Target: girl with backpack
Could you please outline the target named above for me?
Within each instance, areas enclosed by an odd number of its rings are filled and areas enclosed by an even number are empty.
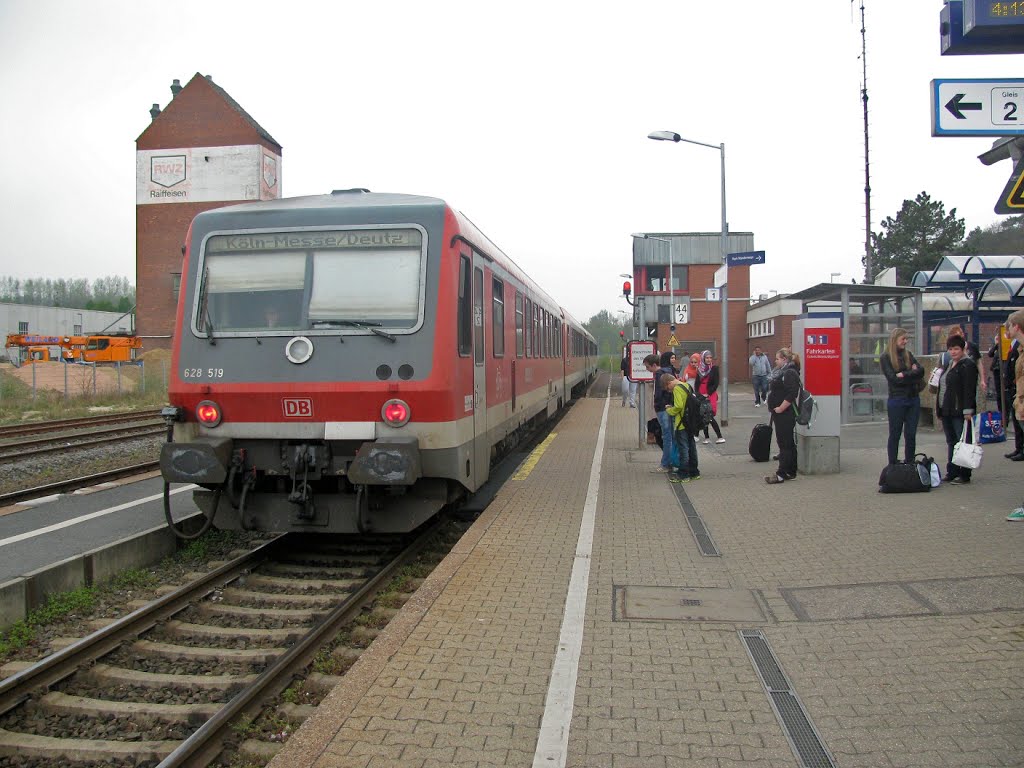
[[[772,415],[770,420],[774,423],[777,443],[779,450],[779,464],[776,473],[765,477],[765,482],[769,484],[779,484],[796,478],[797,470],[797,452],[795,440],[796,413],[795,406],[801,390],[799,355],[786,348],[782,348],[775,355],[775,367],[769,377],[767,405]]]
[[[706,349],[702,354],[697,369],[697,377],[694,385],[695,389],[707,398],[711,404],[713,414],[717,416],[718,390],[720,379],[719,367],[715,364],[711,351]],[[724,443],[725,441],[716,418],[712,416],[710,424],[717,436],[716,443]],[[704,436],[703,443],[710,444],[708,426],[703,429]]]

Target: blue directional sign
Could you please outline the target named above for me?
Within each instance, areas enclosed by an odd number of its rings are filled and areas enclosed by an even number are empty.
[[[932,99],[932,136],[1003,136],[1024,135],[1024,78],[1002,78],[998,79],[961,79],[935,80],[931,81]]]
[[[765,263],[765,251],[758,251],[731,253],[727,254],[727,266],[739,266]]]

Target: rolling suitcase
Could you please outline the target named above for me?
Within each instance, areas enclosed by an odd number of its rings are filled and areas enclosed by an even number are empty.
[[[768,462],[771,454],[771,446],[773,430],[771,424],[756,424],[751,434],[748,451],[753,460],[757,462]]]

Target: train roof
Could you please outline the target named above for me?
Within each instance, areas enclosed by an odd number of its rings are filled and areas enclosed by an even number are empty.
[[[557,307],[564,320],[582,329],[583,325],[529,277],[521,267],[495,244],[463,213],[441,198],[403,193],[377,193],[361,188],[335,190],[328,194],[302,196],[237,204],[210,210],[197,215],[196,220],[205,224],[222,216],[230,216],[316,209],[385,209],[406,208],[423,212],[428,211],[439,213],[447,209],[452,211],[458,222],[460,230],[464,237],[488,257],[495,260],[538,294],[542,295],[553,307]]]

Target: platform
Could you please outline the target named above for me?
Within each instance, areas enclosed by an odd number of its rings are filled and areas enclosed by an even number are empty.
[[[745,454],[750,428],[768,416],[734,386],[725,444],[699,445],[701,480],[678,486],[653,473],[660,451],[637,447],[637,410],[620,407],[619,398],[587,398],[573,406],[528,474],[510,481],[417,594],[271,763],[272,768],[402,766],[700,767],[749,766],[1007,766],[1024,764],[1024,524],[1004,522],[1005,515],[1022,500],[1021,465],[1002,459],[1005,444],[990,445],[972,485],[899,496],[877,494],[877,477],[885,458],[886,425],[844,427],[840,475],[804,477],[771,487],[762,480],[775,464],[756,464]],[[923,426],[917,448],[944,460],[942,435]]]

